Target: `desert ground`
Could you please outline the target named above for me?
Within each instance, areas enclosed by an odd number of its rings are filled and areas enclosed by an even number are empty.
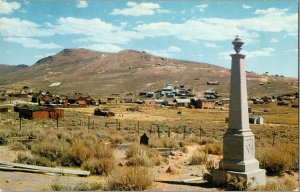
[[[111,104],[96,106],[102,109],[106,108],[115,113],[115,117],[108,117],[94,116],[93,112],[96,107],[80,108],[64,108],[64,118],[58,120],[58,129],[56,120],[36,119],[32,120],[22,119],[22,125],[20,130],[20,121],[17,113],[13,111],[13,104],[27,101],[16,100],[6,104],[9,108],[8,112],[0,114],[1,121],[0,126],[0,162],[14,162],[53,167],[59,167],[63,166],[67,168],[91,170],[91,176],[81,177],[68,175],[46,174],[0,171],[0,189],[17,191],[64,190],[137,190],[146,188],[115,188],[111,181],[129,168],[140,167],[146,168],[146,172],[136,170],[131,176],[140,177],[144,174],[151,183],[145,185],[147,189],[156,190],[175,190],[180,191],[205,190],[223,190],[222,186],[214,186],[208,182],[204,175],[208,172],[208,162],[217,163],[222,157],[222,137],[228,127],[225,119],[228,115],[228,107],[222,110],[210,109],[169,108],[132,104]],[[281,190],[295,190],[298,184],[298,109],[287,106],[278,106],[274,103],[265,104],[249,105],[254,113],[263,116],[265,124],[259,125],[250,124],[256,139],[256,155],[262,166],[269,170],[267,180],[271,188],[263,188],[267,190],[279,189],[274,187],[276,182],[282,186]],[[145,132],[149,138],[149,146],[139,146],[140,138]],[[99,149],[92,158],[85,150]],[[126,108],[139,108],[137,112],[126,111]],[[105,152],[99,154],[102,148]],[[267,153],[270,152],[278,158]],[[136,178],[140,182],[146,182]],[[267,163],[271,160],[276,161]]]

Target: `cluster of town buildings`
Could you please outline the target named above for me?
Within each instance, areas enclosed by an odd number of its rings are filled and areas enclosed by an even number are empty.
[[[70,96],[53,94],[41,91],[35,93],[27,87],[17,92],[13,92],[7,93],[5,89],[0,88],[0,102],[4,102],[13,97],[27,98],[31,98],[31,102],[36,104],[34,105],[24,105],[20,104],[15,107],[15,111],[20,113],[20,117],[29,119],[40,118],[47,118],[54,119],[61,118],[64,116],[62,108],[82,108],[94,105],[101,105],[109,103],[136,103],[151,106],[162,106],[170,108],[185,107],[189,108],[210,109],[223,109],[229,106],[229,98],[221,98],[217,91],[211,90],[204,91],[202,98],[195,98],[191,88],[187,89],[184,85],[180,85],[177,89],[173,84],[168,84],[160,90],[153,92],[140,92],[138,96],[135,99],[133,94],[127,94],[125,98],[121,98],[118,94],[114,94],[110,97],[103,99],[95,99],[90,96],[79,93]],[[278,105],[289,105],[291,101],[298,98],[298,92],[296,93],[292,93],[275,96],[270,97],[266,96],[258,98],[249,98],[249,102],[255,104],[261,104],[273,102],[277,102]],[[114,115],[106,111],[97,110],[99,111],[95,111],[95,115],[113,116]],[[220,82],[216,81],[214,82],[207,82],[208,85],[219,85]],[[1,106],[0,112],[6,112],[7,108]],[[252,116],[254,122],[258,121],[256,116]],[[292,107],[298,107],[298,104],[293,104]]]

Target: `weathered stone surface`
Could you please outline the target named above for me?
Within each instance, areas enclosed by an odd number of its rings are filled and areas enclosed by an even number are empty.
[[[239,53],[243,44],[240,38],[237,37],[233,43],[237,53],[229,55],[232,57],[231,74],[230,101],[230,106],[228,128],[223,138],[223,158],[220,162],[219,169],[213,172],[213,181],[216,183],[225,183],[227,178],[226,175],[229,174],[247,179],[247,182],[252,182],[253,185],[266,185],[266,171],[263,169],[259,169],[259,163],[257,159],[255,159],[255,139],[254,135],[251,131],[249,125],[248,105],[247,98],[247,90],[245,69],[244,62],[245,55]],[[254,176],[255,182],[251,181]]]

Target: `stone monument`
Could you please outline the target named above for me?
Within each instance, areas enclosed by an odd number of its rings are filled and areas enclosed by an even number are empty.
[[[230,101],[228,128],[223,138],[223,158],[220,162],[219,169],[213,171],[213,182],[219,184],[225,183],[227,178],[227,173],[236,177],[242,177],[246,179],[248,183],[253,181],[251,178],[255,178],[253,185],[266,185],[266,171],[259,168],[259,163],[255,156],[255,138],[249,126],[248,104],[247,99],[247,90],[245,69],[244,62],[245,55],[240,54],[244,42],[237,36],[233,42],[235,53],[230,55],[232,57],[231,72]]]

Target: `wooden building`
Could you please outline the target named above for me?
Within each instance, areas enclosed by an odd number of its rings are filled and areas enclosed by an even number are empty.
[[[21,108],[19,112],[19,117],[21,118],[30,119],[28,120],[35,119],[52,119],[63,118],[64,116],[64,111],[61,109],[57,109],[47,108],[39,106],[32,106],[28,108]]]
[[[101,110],[98,108],[94,110],[94,115],[97,116],[103,116],[110,117],[115,116],[115,113],[108,111]]]
[[[8,112],[8,107],[2,106],[0,106],[0,112]]]
[[[195,106],[195,108],[206,109],[214,109],[216,106],[216,102],[215,100],[207,99],[200,99],[196,100],[192,99],[191,104]]]
[[[175,103],[175,107],[189,107],[191,103],[191,99],[175,99],[173,102]]]

